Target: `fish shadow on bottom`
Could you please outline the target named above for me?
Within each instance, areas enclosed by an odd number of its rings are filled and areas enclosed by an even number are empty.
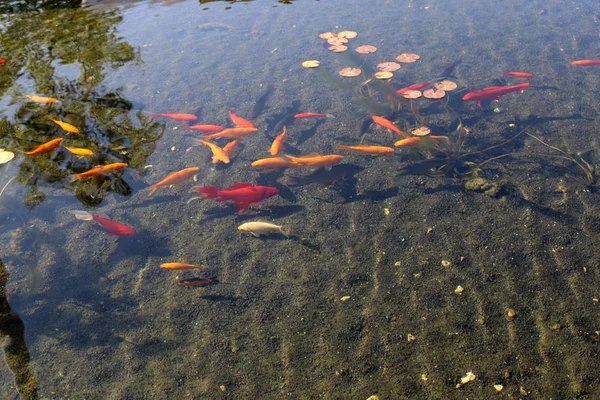
[[[207,222],[214,219],[224,218],[233,215],[238,215],[243,220],[261,218],[282,218],[296,213],[302,211],[304,207],[295,205],[281,206],[268,206],[267,209],[258,209],[248,208],[242,213],[237,213],[237,205],[228,203],[226,207],[216,207],[204,212],[205,217],[201,222]]]

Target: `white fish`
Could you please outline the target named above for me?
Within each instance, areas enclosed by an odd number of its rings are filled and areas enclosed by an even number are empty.
[[[242,231],[249,232],[255,237],[259,237],[262,235],[266,235],[278,233],[282,235],[288,237],[282,230],[282,226],[277,225],[265,222],[255,221],[253,222],[248,222],[243,224],[238,227],[238,230]]]

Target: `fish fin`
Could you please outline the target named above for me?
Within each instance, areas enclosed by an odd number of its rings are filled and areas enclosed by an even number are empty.
[[[159,188],[154,185],[153,185],[148,188],[149,190],[149,196],[151,196],[155,193],[154,192]]]
[[[218,196],[218,188],[213,186],[201,186],[199,187],[194,187],[192,190],[200,194],[201,197],[208,199],[210,199],[214,198]]]
[[[250,184],[245,182],[240,182],[223,189],[224,190],[231,190],[243,188],[254,186]]]
[[[76,218],[76,219],[80,220],[91,221],[93,220],[93,218],[92,214],[86,211],[78,210],[72,210],[71,213],[73,213]]]
[[[248,203],[237,203],[238,208],[237,211],[239,213],[243,212],[244,210],[250,206],[250,204]]]
[[[251,232],[251,234],[255,237],[259,238],[260,236],[260,234],[258,234],[255,232]]]
[[[330,118],[335,119],[335,116],[331,114],[325,114],[326,118]]]

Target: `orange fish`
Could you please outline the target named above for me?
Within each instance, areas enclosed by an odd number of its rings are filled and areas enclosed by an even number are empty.
[[[65,122],[60,121],[53,119],[49,119],[53,122],[58,125],[64,130],[68,133],[72,133],[76,134],[80,133],[80,130],[76,127],[75,126]]]
[[[49,97],[45,97],[34,95],[25,95],[27,98],[35,102],[42,104],[54,103],[58,103],[60,101],[57,99]]]
[[[284,144],[283,143],[287,135],[286,129],[285,125],[283,128],[283,132],[274,139],[271,146],[270,151],[270,155],[274,156],[278,155],[284,148]]]
[[[255,126],[252,122],[247,120],[240,117],[235,114],[234,110],[229,110],[229,115],[234,124],[239,128],[255,128]]]
[[[329,167],[340,162],[344,159],[344,156],[338,155],[324,155],[314,154],[316,155],[311,155],[296,157],[288,156],[284,157],[290,159],[300,166],[304,167],[319,168],[324,166]]]
[[[257,168],[271,168],[275,169],[293,167],[299,167],[300,165],[295,162],[288,157],[275,157],[271,158],[260,159],[252,163],[251,166]]]
[[[202,140],[198,140],[198,142],[210,148],[212,152],[214,157],[215,157],[220,161],[226,164],[230,164],[230,159],[227,153],[220,147],[210,142],[209,142]]]
[[[242,139],[237,139],[235,140],[230,142],[226,144],[223,148],[223,149],[228,156],[230,160],[232,159],[235,153],[235,149],[236,149],[241,140]],[[222,162],[215,156],[213,156],[212,160],[213,164],[218,164],[216,163]]]
[[[534,74],[529,73],[525,72],[513,71],[507,71],[505,70],[501,72],[504,76],[511,75],[509,76],[514,76],[520,78],[529,78],[534,76]]]
[[[205,140],[209,140],[223,138],[228,138],[235,139],[243,137],[253,133],[257,131],[257,128],[227,128],[220,132],[208,135],[203,136],[201,139]]]
[[[160,268],[164,269],[173,270],[178,270],[197,269],[204,270],[207,268],[206,267],[198,265],[183,263],[175,262],[171,262],[173,263],[164,263],[160,265]]]
[[[194,130],[207,133],[216,132],[223,130],[223,126],[204,124],[198,124],[190,126],[189,126],[184,129],[189,130]]]
[[[89,170],[79,174],[74,174],[73,180],[77,180],[82,178],[86,178],[98,175],[107,175],[113,172],[115,172],[128,167],[128,163],[111,163],[113,164],[101,165],[97,166]]]
[[[192,121],[198,119],[195,115],[183,113],[150,113],[152,117],[152,118],[161,117],[171,118],[171,119],[183,121]]]
[[[600,65],[600,60],[577,60],[571,62],[572,65],[587,66]]]
[[[167,187],[174,184],[178,184],[183,182],[191,178],[200,168],[196,167],[192,167],[190,168],[186,168],[182,170],[172,173],[165,178],[159,182],[155,184],[150,187],[150,195],[154,193],[158,188]]]
[[[54,150],[59,146],[63,139],[64,138],[57,138],[45,143],[38,146],[32,150],[27,152],[24,152],[25,155],[39,155],[41,154],[50,152]]]
[[[424,137],[412,137],[404,139],[398,141],[393,144],[397,147],[414,146],[418,145],[423,141],[425,142],[429,140],[439,141],[441,140],[448,141],[448,137],[444,136],[428,136]]]
[[[91,156],[94,154],[92,150],[87,149],[83,148],[72,148],[65,146],[63,147],[73,154],[80,156]]]
[[[408,139],[408,135],[403,132],[392,123],[392,122],[385,118],[380,116],[372,116],[373,121],[377,124],[385,128],[395,132]]]
[[[341,150],[347,150],[361,152],[366,154],[375,155],[385,154],[392,153],[395,151],[393,148],[382,146],[357,145],[353,146],[343,145],[339,144],[335,146]]]

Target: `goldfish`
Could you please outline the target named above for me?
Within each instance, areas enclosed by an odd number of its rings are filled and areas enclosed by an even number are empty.
[[[235,139],[243,137],[253,133],[257,131],[257,128],[228,128],[213,134],[207,135],[200,137],[204,140],[209,140],[223,138],[228,138]]]
[[[284,148],[284,146],[283,142],[287,136],[286,127],[284,126],[283,128],[283,132],[274,139],[270,148],[270,153],[273,157],[274,156],[278,155]]]
[[[282,226],[277,225],[265,222],[257,221],[253,222],[249,222],[241,224],[238,228],[238,230],[251,233],[255,237],[259,237],[262,235],[267,235],[277,233],[287,236],[282,230]]]
[[[508,86],[498,86],[485,88],[483,89],[465,94],[462,99],[464,101],[477,101],[477,105],[481,108],[481,100],[499,100],[500,96],[510,93],[518,91],[523,91],[530,87],[529,83],[523,83],[518,85]]]
[[[201,287],[213,285],[214,285],[220,282],[215,278],[189,278],[187,279],[183,279],[178,281],[177,283],[179,286],[192,287]]]
[[[305,167],[317,168],[324,167],[330,167],[340,162],[344,159],[344,156],[332,154],[333,155],[322,155],[317,154],[311,155],[297,157],[285,156],[290,159],[294,162],[300,166]]]
[[[297,119],[308,118],[320,117],[331,118],[335,118],[332,114],[320,113],[297,113],[299,114],[295,114],[293,117]]]
[[[240,182],[224,189],[219,189],[213,186],[207,186],[197,187],[193,189],[195,192],[199,193],[201,198],[209,199],[216,198],[216,202],[220,202],[230,200],[235,202],[238,207],[237,211],[238,213],[243,211],[250,206],[259,204],[261,201],[279,194],[279,190],[277,188],[265,186],[254,186],[245,182]]]
[[[53,122],[58,125],[64,130],[68,133],[72,133],[76,134],[80,133],[80,130],[76,127],[75,126],[65,122],[60,121],[53,119],[49,119]]]
[[[295,162],[288,157],[274,157],[270,158],[261,159],[257,160],[252,163],[251,166],[257,168],[273,168],[275,169],[293,167],[300,167],[301,165]]]
[[[427,136],[425,137],[412,137],[404,139],[398,141],[393,144],[397,147],[413,146],[418,145],[422,142],[425,142],[431,140],[436,141],[445,140],[443,141],[448,141],[448,137],[444,136]]]
[[[159,188],[181,183],[191,178],[200,168],[196,167],[190,167],[170,174],[165,178],[159,182],[155,184],[150,187],[150,196]]]
[[[223,128],[222,126],[205,124],[197,124],[195,125],[189,126],[184,129],[189,130],[195,130],[197,131],[210,133],[211,132],[218,132],[224,129]]]
[[[94,154],[92,150],[87,149],[83,148],[72,148],[65,146],[63,147],[73,154],[80,156],[91,156]]]
[[[507,75],[514,76],[520,78],[529,78],[534,76],[534,74],[529,73],[525,72],[511,71],[503,70],[502,73],[505,76],[509,76]]]
[[[49,97],[45,97],[34,95],[25,95],[27,98],[35,102],[42,104],[54,103],[58,103],[60,101],[57,99]]]
[[[135,234],[137,232],[132,228],[130,227],[115,221],[92,214],[86,211],[71,211],[75,216],[79,220],[91,221],[95,221],[111,234],[116,236],[131,235]]]
[[[196,269],[203,270],[207,268],[199,265],[176,262],[172,262],[170,263],[164,263],[160,265],[160,268],[164,269],[173,270],[179,270]]]
[[[410,90],[420,90],[428,87],[432,84],[429,82],[423,82],[423,83],[411,85],[400,89],[395,91],[397,92],[396,93],[401,95],[403,93]]]
[[[380,116],[372,116],[373,121],[377,124],[385,128],[395,132],[408,139],[408,135],[395,126],[392,122],[385,118]]]
[[[204,145],[210,148],[213,154],[213,157],[215,157],[220,161],[226,164],[230,164],[230,159],[227,153],[223,149],[216,145],[210,142],[202,140],[198,140],[199,143]]]
[[[175,120],[186,121],[192,121],[198,119],[195,115],[183,113],[152,113],[150,112],[152,118],[163,117],[170,118]]]
[[[255,126],[252,122],[240,117],[235,114],[234,110],[230,110],[229,113],[230,118],[235,125],[239,128],[255,128]]]
[[[233,158],[236,149],[241,140],[242,139],[237,139],[235,140],[230,142],[226,144],[223,148],[224,151],[230,159]],[[218,164],[216,163],[222,162],[218,157],[214,156],[213,156],[212,160],[213,164]]]
[[[6,59],[2,58],[0,58],[0,64],[6,64],[8,61]]]
[[[572,65],[585,66],[587,66],[600,65],[600,60],[578,60],[570,62]]]
[[[98,175],[107,175],[111,173],[122,169],[128,167],[128,163],[113,163],[111,164],[103,165],[99,165],[89,170],[82,173],[76,174],[74,175],[73,180],[78,180],[78,179],[90,177]]]
[[[32,150],[27,152],[24,152],[25,155],[39,155],[41,154],[50,152],[54,150],[59,146],[63,139],[64,138],[57,138],[45,143],[38,146]]]
[[[335,146],[341,150],[347,150],[360,152],[373,155],[376,155],[392,153],[395,151],[393,148],[382,146],[357,145],[353,146],[343,145],[339,144]]]

